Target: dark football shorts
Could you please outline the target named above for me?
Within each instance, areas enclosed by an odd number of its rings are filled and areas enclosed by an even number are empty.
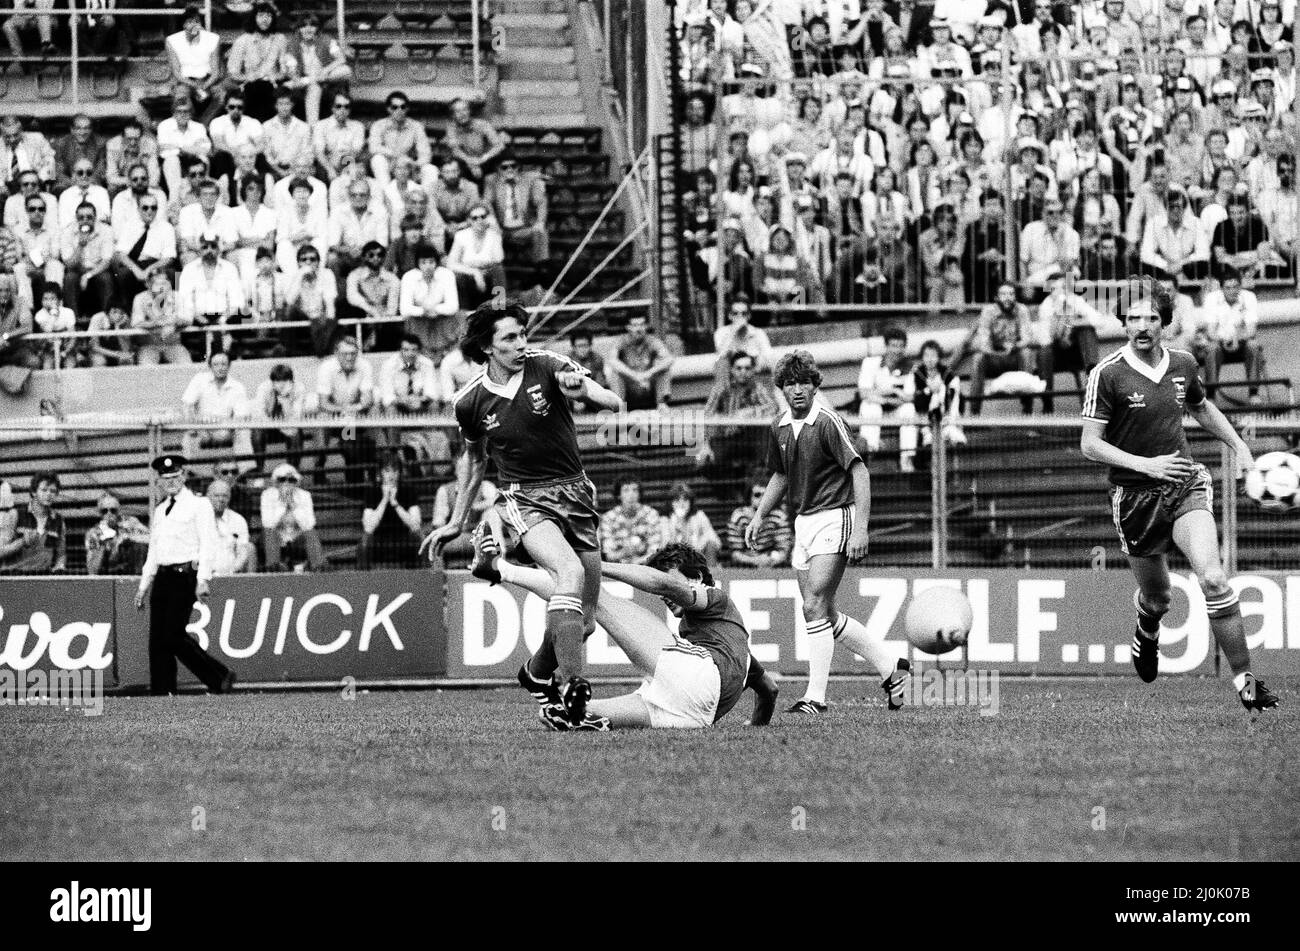
[[[1172,533],[1174,523],[1188,512],[1202,510],[1213,513],[1213,484],[1211,474],[1205,466],[1198,465],[1192,475],[1180,484],[1165,483],[1148,487],[1111,486],[1112,515],[1123,553],[1143,557],[1163,554],[1169,550],[1173,542]]]
[[[596,492],[594,484],[585,475],[572,479],[541,483],[507,483],[500,488],[495,507],[511,537],[508,548],[514,548],[530,528],[542,522],[552,522],[560,529],[575,552],[599,551],[599,515],[596,507]]]

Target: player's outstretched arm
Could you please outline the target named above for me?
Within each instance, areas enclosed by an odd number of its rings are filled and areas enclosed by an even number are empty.
[[[457,499],[449,520],[445,525],[435,527],[426,535],[419,548],[420,555],[427,549],[430,560],[440,555],[442,547],[460,535],[472,504],[477,497],[486,472],[487,460],[484,444],[479,440],[467,442],[463,458],[467,464],[458,466]]]
[[[1205,399],[1200,405],[1188,407],[1188,411],[1200,426],[1230,448],[1235,453],[1235,478],[1241,479],[1253,465],[1253,456],[1250,449],[1221,411],[1209,399]]]
[[[758,661],[751,654],[745,686],[754,691],[755,697],[753,709],[749,722],[751,726],[764,726],[770,722],[774,712],[779,691],[775,682]]]
[[[589,377],[576,371],[567,371],[557,374],[557,379],[564,395],[572,399],[582,399],[612,410],[619,410],[623,404],[612,391],[597,383]]]
[[[607,562],[601,562],[601,573],[605,577],[626,583],[639,590],[670,600],[679,605],[689,608],[696,606],[697,589],[681,580],[657,569],[642,565]]]

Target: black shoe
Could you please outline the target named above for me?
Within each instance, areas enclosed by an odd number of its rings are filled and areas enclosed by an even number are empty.
[[[1131,654],[1134,667],[1140,678],[1147,683],[1151,683],[1157,678],[1158,672],[1159,650],[1158,641],[1145,636],[1140,627],[1135,627],[1134,640]]]
[[[905,658],[900,658],[897,662],[894,672],[883,680],[881,684],[887,695],[888,710],[897,710],[903,707],[903,699],[906,686],[912,675],[910,662]]]
[[[589,682],[581,676],[575,676],[570,678],[561,692],[561,702],[570,724],[575,726],[582,723],[587,718],[587,706],[592,697],[592,691]]]
[[[521,686],[530,693],[537,702],[543,706],[552,705],[562,706],[561,695],[558,686],[552,681],[541,681],[534,678],[529,671],[526,663],[519,668],[518,679]]]
[[[1260,711],[1277,707],[1280,701],[1276,695],[1266,687],[1263,681],[1248,673],[1246,685],[1239,692],[1239,696],[1245,708],[1249,711],[1253,710]]]
[[[557,732],[566,732],[570,730],[571,726],[564,712],[563,705],[558,704],[545,704],[539,708],[539,718],[548,729]]]
[[[501,575],[495,564],[495,560],[500,554],[499,547],[486,522],[480,522],[471,535],[472,545],[472,553],[469,569],[472,575],[493,585],[499,584],[502,580]]]
[[[800,699],[790,706],[785,712],[791,713],[812,714],[822,714],[828,711],[828,705],[807,699]]]

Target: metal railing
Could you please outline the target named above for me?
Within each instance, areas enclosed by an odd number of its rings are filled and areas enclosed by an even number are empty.
[[[394,458],[428,529],[435,506],[447,507],[437,490],[454,480],[457,426],[446,417],[319,413],[290,419],[238,418],[192,422],[169,415],[58,422],[50,418],[0,421],[0,474],[19,499],[33,473],[53,470],[63,483],[59,509],[67,520],[73,547],[98,517],[94,503],[109,490],[135,515],[148,515],[154,500],[154,476],[143,462],[157,453],[185,451],[195,488],[201,491],[228,466],[237,508],[258,531],[257,498],[277,485],[271,475],[282,462],[290,462],[314,498],[322,545],[335,566],[352,564],[382,461]],[[872,481],[871,547],[867,563],[877,567],[1123,568],[1102,466],[1084,460],[1078,448],[1081,423],[1076,419],[1035,417],[1024,419],[950,419],[945,422],[849,419],[867,457]],[[766,482],[767,421],[707,416],[689,410],[576,417],[583,462],[598,491],[598,507],[603,513],[618,504],[616,487],[625,477],[640,480],[642,502],[667,514],[678,483],[689,485],[719,541],[721,561],[729,559],[728,524],[748,502],[751,480]],[[1193,456],[1211,470],[1218,486],[1213,498],[1225,565],[1231,573],[1294,567],[1300,557],[1300,513],[1266,511],[1241,495],[1226,448],[1189,426]],[[1300,433],[1300,411],[1288,415],[1237,417],[1255,453],[1293,448]],[[965,436],[958,442],[946,429],[955,423]],[[1189,570],[1175,553],[1173,567]]]

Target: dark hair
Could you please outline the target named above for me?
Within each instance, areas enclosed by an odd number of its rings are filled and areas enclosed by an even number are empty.
[[[288,99],[292,101],[294,98],[294,92],[286,86],[281,85],[276,87],[274,91],[274,100],[278,101],[282,99]]]
[[[292,381],[295,377],[291,366],[284,363],[279,363],[272,367],[269,374],[269,379],[273,382]]]
[[[274,259],[275,255],[271,249],[264,246],[259,246],[255,254],[255,261],[258,261],[268,259]]]
[[[669,495],[670,502],[674,502],[679,499],[684,498],[688,501],[690,508],[688,514],[692,514],[696,509],[696,494],[689,484],[683,481],[676,481],[670,486]]]
[[[247,198],[247,194],[250,187],[259,187],[264,197],[266,193],[265,184],[260,178],[258,173],[254,172],[243,177],[240,182],[239,189],[239,194],[241,198]]]
[[[805,382],[810,383],[815,387],[819,387],[822,381],[822,375],[817,366],[815,360],[807,350],[796,350],[781,357],[776,366],[774,373],[774,382],[778,389],[790,384]]]
[[[409,104],[409,97],[403,92],[399,90],[393,90],[385,99],[385,105],[391,105],[398,102]]]
[[[621,495],[622,491],[626,486],[631,485],[636,486],[639,493],[640,489],[640,482],[637,478],[623,477],[616,482],[615,487],[616,494]]]
[[[467,319],[465,332],[461,344],[462,351],[471,362],[483,364],[487,362],[487,350],[495,333],[497,323],[504,318],[514,318],[523,328],[527,328],[529,321],[529,315],[526,309],[516,301],[508,301],[503,306],[494,301],[490,301],[479,306]]]
[[[413,333],[405,332],[400,335],[399,341],[399,345],[409,343],[413,344],[419,349],[423,349],[423,344],[421,338]]]
[[[191,20],[196,19],[202,22],[204,18],[201,8],[196,4],[190,4],[185,8],[182,20],[182,24],[188,23]]]
[[[301,262],[306,254],[311,253],[315,253],[319,261],[320,254],[317,248],[313,245],[309,243],[305,243],[299,247],[296,254],[296,261]]]
[[[42,484],[46,482],[52,483],[56,488],[60,488],[60,483],[58,475],[54,471],[47,470],[35,473],[31,478],[29,488],[30,494],[34,495]]]
[[[63,298],[62,290],[58,285],[52,282],[46,282],[43,288],[41,295],[42,299],[47,294],[52,294],[61,302]]]
[[[383,244],[374,240],[366,242],[361,249],[361,254],[363,257],[377,251],[382,253],[386,250]]]
[[[926,350],[934,350],[942,360],[943,354],[943,349],[937,340],[932,339],[928,339],[920,347],[919,353],[923,355]]]
[[[584,328],[580,328],[571,332],[569,336],[570,345],[572,346],[581,340],[585,340],[590,343],[594,340],[593,336],[590,330]]]
[[[754,356],[745,350],[734,350],[728,354],[728,362],[730,366],[734,367],[737,361],[741,359],[747,359],[756,364],[757,362]]]
[[[431,243],[421,241],[414,249],[415,259],[417,262],[421,260],[432,259],[439,263],[442,261],[442,253]]]
[[[712,586],[714,581],[704,556],[692,546],[682,543],[673,543],[660,548],[645,562],[649,567],[665,572],[675,569],[689,579],[702,581],[705,585]]]
[[[885,329],[883,333],[883,338],[886,344],[894,340],[900,340],[905,343],[907,342],[907,334],[900,327],[894,326],[890,326]]]

